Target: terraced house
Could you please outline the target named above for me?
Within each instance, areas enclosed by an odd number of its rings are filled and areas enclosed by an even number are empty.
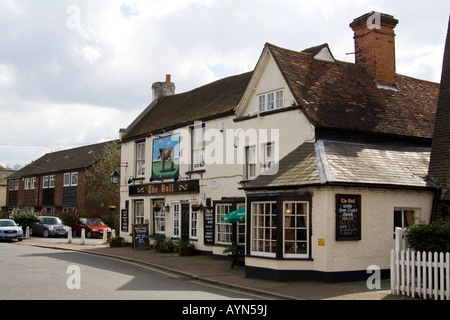
[[[393,231],[395,226],[405,226],[419,219],[430,222],[435,189],[426,183],[439,84],[416,79],[396,73],[394,29],[398,21],[389,15],[371,12],[354,20],[350,25],[355,35],[355,64],[336,60],[326,43],[300,52],[266,43],[253,71],[219,80],[188,92],[176,94],[170,77],[153,85],[153,101],[129,127],[121,130],[122,167],[121,172],[121,234],[130,241],[131,224],[148,223],[152,234],[160,234],[168,237],[190,239],[199,251],[219,254],[236,240],[245,247],[246,276],[286,280],[292,279],[335,280],[367,278],[367,267],[375,264],[383,270],[389,269],[389,251],[394,244]],[[245,222],[230,224],[221,220],[225,214],[242,207],[246,208]]]
[[[108,204],[102,204],[89,201],[86,195],[85,177],[86,171],[102,154],[108,142],[105,142],[46,154],[19,170],[8,176],[8,191],[7,204],[8,210],[14,212],[18,210],[32,212],[39,212],[50,215],[66,212],[87,213],[92,214],[109,213]]]

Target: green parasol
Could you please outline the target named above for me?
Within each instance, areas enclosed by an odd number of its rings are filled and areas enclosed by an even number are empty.
[[[231,223],[240,222],[244,222],[245,220],[245,207],[242,207],[227,214],[223,216],[222,216],[221,220],[225,222]]]

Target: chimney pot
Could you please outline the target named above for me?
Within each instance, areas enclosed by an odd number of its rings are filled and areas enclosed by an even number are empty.
[[[171,82],[171,75],[170,74],[166,74],[166,82]]]

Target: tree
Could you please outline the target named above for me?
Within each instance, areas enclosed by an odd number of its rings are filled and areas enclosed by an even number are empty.
[[[112,208],[119,208],[120,200],[120,184],[112,184],[110,180],[110,174],[114,171],[120,172],[120,147],[117,142],[109,142],[105,147],[102,154],[96,158],[94,163],[86,170],[86,196],[88,200],[103,204]],[[117,227],[115,214],[113,214],[111,218],[114,226]]]

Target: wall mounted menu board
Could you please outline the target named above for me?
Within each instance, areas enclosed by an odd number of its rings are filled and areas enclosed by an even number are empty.
[[[204,212],[204,244],[207,245],[213,245],[214,243],[214,214],[212,208],[206,208]]]
[[[149,224],[133,224],[132,227],[132,249],[149,249],[150,247],[149,234]]]
[[[361,195],[352,195],[336,194],[336,240],[361,240]]]
[[[121,231],[126,232],[128,232],[128,210],[126,209],[122,209],[121,212]]]

